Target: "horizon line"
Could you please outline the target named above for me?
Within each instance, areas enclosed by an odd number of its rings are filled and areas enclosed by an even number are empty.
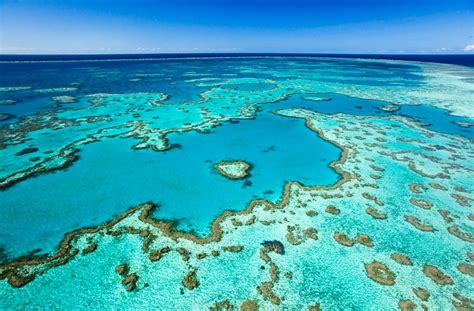
[[[120,54],[116,53],[112,54],[0,54],[0,64],[24,63],[83,62],[108,62],[131,61],[154,61],[177,60],[208,59],[234,59],[239,58],[243,59],[258,58],[300,58],[315,59],[319,58],[334,59],[384,60],[393,61],[403,61],[444,64],[452,64],[471,67],[474,67],[474,54],[470,53],[458,54],[374,54],[352,53],[283,53],[273,52],[269,53],[257,52],[196,52],[185,53],[181,52],[178,53],[126,53]]]
[[[461,55],[474,56],[474,52],[466,52],[458,51],[460,52],[446,53],[421,53],[423,52],[415,53],[382,53],[360,52],[349,52],[345,53],[333,52],[168,52],[146,53],[124,52],[100,53],[0,53],[0,57],[5,56],[85,56],[130,55],[146,55],[150,56],[169,55],[242,55],[378,55],[382,56],[389,55],[412,56],[442,56]]]

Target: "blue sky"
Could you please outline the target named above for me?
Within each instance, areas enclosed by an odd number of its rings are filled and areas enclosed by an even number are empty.
[[[474,53],[474,0],[452,0],[361,0],[357,1],[329,0],[302,1],[298,0],[255,0],[251,1],[219,0],[133,0],[43,0],[39,1],[25,0],[0,0],[0,53],[167,53],[176,52],[292,52],[337,53]]]

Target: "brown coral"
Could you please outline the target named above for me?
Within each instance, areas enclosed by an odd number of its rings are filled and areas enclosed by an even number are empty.
[[[371,262],[373,263],[366,263],[365,266],[366,272],[368,277],[373,280],[383,285],[387,285],[390,286],[396,283],[395,282],[396,277],[394,273],[384,264],[380,262],[376,261]]]
[[[454,283],[453,279],[438,268],[432,265],[431,265],[426,264],[423,268],[423,273],[428,277],[434,281],[436,283],[440,285],[450,285],[454,284]]]

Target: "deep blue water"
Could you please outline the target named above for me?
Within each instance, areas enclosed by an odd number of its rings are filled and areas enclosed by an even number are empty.
[[[452,54],[444,55],[432,54],[420,55],[416,54],[412,55],[394,54],[339,54],[317,53],[310,54],[306,53],[193,53],[165,54],[123,54],[77,55],[0,55],[0,61],[45,61],[78,60],[109,60],[132,59],[149,59],[172,58],[184,58],[195,57],[199,58],[208,57],[260,57],[271,56],[294,57],[302,56],[307,57],[350,58],[377,59],[384,59],[399,60],[444,63],[468,66],[474,66],[474,54]]]

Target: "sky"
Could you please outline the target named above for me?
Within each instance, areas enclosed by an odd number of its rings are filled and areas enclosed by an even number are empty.
[[[429,53],[474,53],[474,0],[313,0],[240,0],[57,0],[0,0],[0,54],[11,54],[170,53],[227,53],[263,52],[300,53],[370,53],[386,54],[395,53],[408,54]]]

